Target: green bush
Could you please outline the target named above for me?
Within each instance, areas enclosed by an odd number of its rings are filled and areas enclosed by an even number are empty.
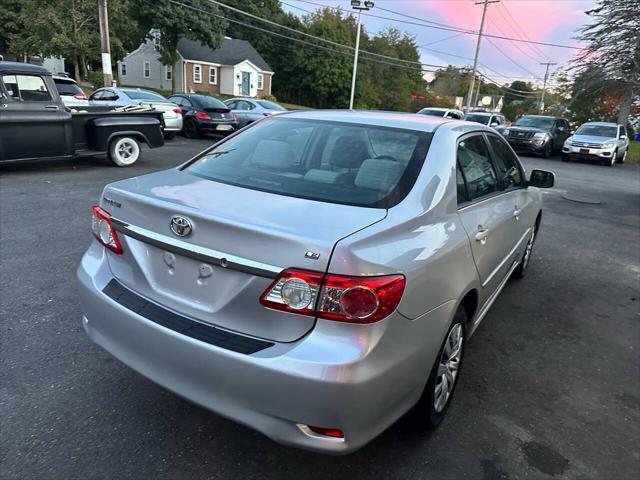
[[[104,86],[104,81],[103,72],[101,69],[99,70],[92,71],[88,73],[88,77],[87,79],[90,84],[93,85],[94,89],[96,89],[100,88]]]
[[[270,94],[265,94],[267,95],[264,95],[263,99],[266,100],[270,101],[277,102],[277,98],[274,96]]]

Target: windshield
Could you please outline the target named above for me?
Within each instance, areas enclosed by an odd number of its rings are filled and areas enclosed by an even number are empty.
[[[548,130],[553,126],[554,118],[526,116],[519,119],[515,122],[514,126],[521,127],[530,127]]]
[[[123,92],[132,99],[137,100],[149,100],[162,101],[166,101],[166,99],[160,95],[153,92],[140,90],[135,90],[123,89]]]
[[[60,95],[68,95],[83,94],[82,89],[75,83],[71,81],[68,81],[55,79],[54,81],[57,89]]]
[[[257,103],[262,107],[266,109],[282,111],[285,111],[286,109],[276,103],[264,100],[257,100],[256,103]]]
[[[215,98],[205,96],[193,97],[197,102],[201,104],[202,108],[211,108],[218,109],[222,108],[223,109],[228,110],[228,108],[224,103],[219,100]]]
[[[490,116],[484,115],[471,114],[467,114],[466,116],[465,114],[464,120],[474,122],[480,123],[486,125],[490,124],[489,123]]]
[[[574,133],[577,135],[584,135],[604,137],[615,138],[617,137],[617,127],[613,126],[591,125],[583,125]]]
[[[307,119],[284,118],[275,116],[259,122],[241,134],[233,137],[204,153],[185,168],[192,173],[213,180],[250,189],[333,203],[380,208],[388,208],[400,202],[412,188],[426,156],[431,134],[410,130]]]
[[[433,116],[444,117],[445,112],[447,111],[441,110],[427,109],[423,109],[418,112],[420,114]]]

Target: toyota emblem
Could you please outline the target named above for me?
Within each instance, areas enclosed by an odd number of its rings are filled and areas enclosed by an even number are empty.
[[[176,215],[171,218],[170,224],[170,228],[173,233],[178,236],[184,237],[189,235],[192,231],[192,225],[190,220],[182,216]]]

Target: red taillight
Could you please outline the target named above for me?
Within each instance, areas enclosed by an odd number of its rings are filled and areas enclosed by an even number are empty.
[[[86,100],[87,98],[87,96],[83,93],[77,93],[73,95],[74,98],[80,100]]]
[[[405,277],[401,275],[358,277],[318,273],[295,269],[287,269],[280,274],[263,294],[259,300],[262,305],[269,308],[332,320],[354,323],[373,323],[390,315],[397,307],[404,291]]]
[[[334,438],[344,438],[344,434],[343,434],[342,430],[333,428],[326,428],[320,427],[308,426],[309,430],[315,433],[326,436]]]
[[[210,118],[210,117],[207,113],[199,111],[195,111],[195,116],[199,119],[205,120],[209,120]]]
[[[100,243],[113,252],[117,254],[122,254],[122,247],[116,232],[111,223],[111,219],[110,214],[97,205],[92,206],[92,231],[94,236]]]
[[[182,109],[178,107],[174,107],[176,108],[173,108],[173,112],[177,113],[178,114],[182,114]]]

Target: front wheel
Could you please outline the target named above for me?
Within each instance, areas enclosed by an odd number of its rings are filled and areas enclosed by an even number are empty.
[[[531,259],[532,253],[532,249],[536,238],[537,228],[537,223],[534,223],[533,227],[532,227],[530,236],[527,244],[521,261],[517,268],[514,270],[513,275],[516,278],[520,279],[525,277],[527,270],[529,264]]]
[[[136,138],[123,136],[115,138],[110,142],[109,151],[109,158],[116,166],[123,167],[127,167],[132,165],[140,158],[140,146]]]
[[[610,160],[605,160],[604,163],[605,166],[613,167],[617,161],[618,154],[618,150],[616,149],[613,153],[613,154]]]
[[[617,163],[622,164],[624,164],[626,160],[628,148],[626,149],[625,149],[621,158],[617,159]]]
[[[552,148],[551,141],[549,141],[545,146],[543,150],[542,155],[545,158],[550,158],[552,154]]]
[[[446,335],[437,357],[436,361],[431,370],[427,384],[420,400],[411,413],[417,423],[429,429],[434,429],[442,422],[450,405],[462,364],[465,341],[465,328],[467,317],[465,309],[459,306]]]

